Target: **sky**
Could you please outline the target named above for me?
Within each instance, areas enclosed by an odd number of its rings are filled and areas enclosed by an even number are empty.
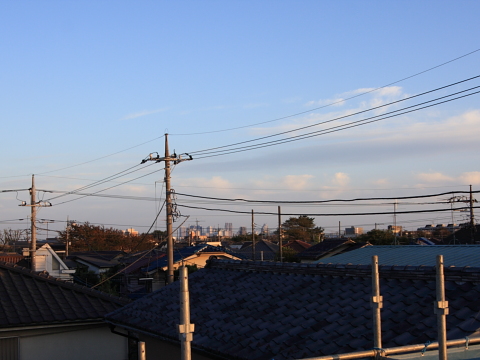
[[[346,203],[296,204],[280,202],[383,197],[396,198],[456,191],[480,190],[479,150],[480,110],[478,88],[455,95],[451,94],[480,86],[480,78],[450,85],[480,75],[479,1],[460,1],[240,1],[14,1],[0,0],[0,112],[3,136],[0,145],[0,229],[27,229],[30,207],[20,206],[22,201],[30,202],[28,190],[34,173],[38,200],[51,202],[51,207],[39,207],[39,229],[50,229],[49,237],[64,229],[67,218],[122,229],[132,227],[144,233],[153,224],[165,197],[163,163],[148,162],[140,167],[140,161],[156,151],[163,157],[167,132],[170,151],[192,154],[193,159],[174,166],[171,180],[180,214],[173,227],[195,225],[221,227],[229,221],[236,230],[241,226],[251,227],[251,211],[271,213],[255,215],[256,230],[265,224],[274,229],[278,221],[277,210],[280,205],[283,219],[308,213],[327,233],[338,231],[338,227],[384,228],[395,223],[411,230],[423,225],[466,221],[466,213],[450,212],[372,215],[347,215],[365,212],[384,212],[450,208],[447,195],[424,199]],[[462,98],[403,114],[401,109],[443,97],[442,101],[469,94]],[[209,155],[219,155],[217,148],[238,143],[241,151],[209,157],[199,151],[214,148]],[[68,195],[58,196],[104,179],[108,180],[79,192],[111,197]],[[189,197],[181,194],[227,199],[262,200],[270,203],[245,203]],[[327,132],[293,141],[290,137],[322,130]],[[153,229],[165,229],[164,208]],[[249,146],[272,140],[289,140],[272,146]],[[362,120],[375,116],[378,121],[362,124]],[[412,99],[408,97],[446,87]],[[347,127],[355,120],[362,126]],[[398,116],[385,117],[395,110]],[[40,230],[39,239],[48,234]],[[338,131],[328,132],[333,125]]]

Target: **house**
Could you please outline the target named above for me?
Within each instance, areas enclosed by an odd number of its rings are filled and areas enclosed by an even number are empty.
[[[49,243],[38,244],[35,257],[36,259],[36,272],[46,271],[50,275],[54,277],[59,278],[63,280],[72,281],[72,274],[76,271],[70,269],[60,257],[52,248]],[[24,247],[23,252],[23,257],[30,257],[30,249]],[[24,265],[30,265],[30,258],[19,264]]]
[[[292,240],[285,244],[283,244],[283,247],[290,248],[293,252],[298,253],[302,252],[307,249],[311,247],[312,245],[306,242],[299,240]]]
[[[102,359],[123,360],[128,357],[127,338],[111,333],[109,326],[103,321],[104,315],[126,305],[129,301],[111,295],[63,281],[43,273],[36,273],[23,267],[2,262],[0,266],[0,359],[31,360],[65,360]]]
[[[252,260],[269,261],[274,261],[277,257],[278,252],[279,254],[279,246],[267,240],[261,240],[255,241],[255,259],[253,253],[253,246],[250,241],[247,246],[242,247],[240,250],[236,250],[235,252],[239,257],[248,259]]]
[[[307,263],[316,261],[349,251],[360,248],[370,245],[371,244],[358,243],[353,240],[345,238],[337,238],[335,239],[327,239],[315,245],[310,247],[303,251],[298,254],[298,256],[303,263]]]
[[[373,246],[368,246],[324,259],[317,260],[316,263],[348,264],[359,265],[367,265],[371,264],[371,259],[373,255],[378,255],[380,265],[413,266],[435,266],[436,255],[444,255],[444,266],[451,266],[462,267],[471,266],[480,268],[480,245],[441,245],[429,246],[407,245],[398,246],[392,245],[378,245]]]
[[[312,264],[219,260],[212,259],[206,267],[189,275],[191,323],[195,324],[192,346],[194,359],[277,360],[311,358],[326,356],[342,358],[336,355],[359,351],[380,356],[382,349],[373,349],[372,275],[370,265]],[[383,348],[409,352],[402,346],[411,345],[409,357],[418,359],[431,356],[426,344],[437,341],[436,316],[433,305],[436,297],[436,275],[434,266],[380,266],[380,294],[384,297],[381,323]],[[119,329],[129,329],[137,333],[140,339],[146,342],[147,359],[163,359],[164,352],[169,352],[169,358],[179,358],[179,282],[178,281],[106,315],[106,321]],[[445,272],[445,286],[449,312],[447,319],[447,340],[456,340],[461,350],[469,349],[463,359],[480,357],[479,345],[473,345],[480,341],[480,267],[446,267]],[[393,359],[402,358],[397,354]]]
[[[176,270],[184,264],[201,268],[205,267],[207,262],[210,258],[240,260],[244,258],[240,255],[226,248],[213,246],[206,244],[197,245],[175,249],[173,253],[173,269]],[[166,256],[164,256],[150,262],[143,268],[141,270],[145,276],[152,276],[154,282],[166,284],[166,273],[168,265],[168,260]]]
[[[80,266],[86,267],[88,270],[93,272],[98,275],[108,271],[113,268],[117,267],[120,263],[121,258],[127,254],[122,251],[87,251],[83,252],[74,252],[67,258],[74,261]]]

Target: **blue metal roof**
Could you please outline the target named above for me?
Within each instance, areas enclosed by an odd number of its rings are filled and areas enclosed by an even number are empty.
[[[378,256],[380,265],[389,265],[434,266],[436,263],[436,255],[444,255],[444,266],[451,266],[462,267],[466,266],[475,267],[480,267],[480,245],[440,245],[430,246],[408,245],[396,246],[369,246],[341,254],[317,261],[315,263],[350,264],[359,265],[370,265],[373,254]]]

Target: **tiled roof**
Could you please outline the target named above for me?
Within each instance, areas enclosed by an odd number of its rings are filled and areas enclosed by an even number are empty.
[[[255,242],[255,260],[259,260],[263,257],[264,260],[270,260],[268,261],[274,260],[276,256],[279,251],[279,246],[269,241],[265,240],[259,240]],[[249,246],[243,247],[239,250],[238,250],[233,254],[238,254],[247,259],[253,259],[252,248],[251,242]]]
[[[444,255],[444,262],[445,266],[453,266],[462,267],[467,266],[480,267],[480,245],[437,245],[431,246],[409,245],[396,246],[390,245],[380,246],[369,246],[358,249],[316,261],[319,263],[363,264],[367,265],[371,263],[371,259],[373,255],[378,255],[380,265],[409,265],[416,266],[423,265],[434,266],[436,261],[436,255]]]
[[[213,246],[206,244],[195,245],[197,246],[184,247],[179,249],[175,249],[173,253],[174,257],[173,262],[176,263],[181,262],[182,260],[200,252],[225,252],[233,255],[237,255],[231,250],[227,249],[223,247],[219,247]],[[150,272],[159,268],[165,268],[168,264],[168,257],[161,257],[158,259],[150,262],[148,266],[141,270],[145,272]]]
[[[1,262],[0,267],[0,328],[56,324],[64,324],[85,321],[100,321],[105,314],[121,307],[130,301],[112,296],[105,293],[62,281],[44,274],[37,274],[25,268]]]
[[[270,360],[295,359],[345,353],[373,348],[371,296],[371,266],[278,263],[266,262],[211,260],[208,267],[191,274],[189,279],[191,314],[191,322],[195,324],[192,347],[226,359]],[[428,266],[410,267],[380,266],[380,289],[384,304],[382,315],[383,347],[387,348],[436,341],[436,318],[433,305],[435,298],[435,269]],[[177,325],[179,321],[179,283],[176,282],[105,316],[108,322],[129,327],[150,335],[178,342]],[[445,268],[445,284],[450,313],[447,317],[447,339],[460,339],[466,336],[479,336],[480,320],[480,268]]]
[[[293,240],[285,244],[283,244],[283,247],[287,247],[298,253],[303,251],[306,249],[310,248],[312,245],[303,241],[299,240]]]
[[[320,258],[334,254],[338,251],[343,252],[352,250],[361,247],[365,246],[365,244],[357,243],[353,240],[341,238],[342,239],[327,239],[317,244],[310,247],[299,254],[300,259],[311,260],[316,260]]]

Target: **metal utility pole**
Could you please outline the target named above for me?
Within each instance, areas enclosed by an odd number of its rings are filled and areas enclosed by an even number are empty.
[[[255,261],[256,259],[255,246],[255,242],[254,225],[254,211],[252,208],[252,218],[251,222],[252,232],[252,260]]]
[[[377,350],[382,348],[381,325],[381,310],[383,306],[383,298],[380,294],[380,286],[378,266],[378,256],[374,255],[372,258],[372,291],[371,306],[373,310],[373,320],[374,342],[374,346]]]
[[[193,159],[189,154],[185,153],[189,158],[182,158],[182,155],[177,156],[175,153],[170,156],[168,141],[168,134],[165,134],[165,157],[160,157],[159,155],[155,156],[151,153],[148,157],[142,160],[141,164],[142,164],[148,161],[160,162],[164,160],[165,164],[166,203],[167,241],[167,256],[168,260],[167,271],[167,284],[171,284],[174,280],[173,257],[173,207],[171,195],[172,193],[170,180],[171,180],[170,174],[171,172],[170,163],[178,164],[183,161],[191,160]]]
[[[278,230],[279,246],[279,250],[280,262],[283,262],[283,241],[282,236],[281,217],[281,208],[282,207],[278,206]]]
[[[191,360],[191,341],[193,340],[194,324],[190,324],[190,304],[189,300],[188,277],[188,269],[185,265],[179,268],[180,276],[180,323],[178,327],[179,336],[181,343],[181,360]]]
[[[437,323],[439,356],[439,360],[447,360],[446,331],[446,316],[449,312],[448,307],[448,301],[445,300],[445,293],[444,270],[444,264],[443,255],[437,255],[436,262],[436,292],[435,313],[437,316]]]

